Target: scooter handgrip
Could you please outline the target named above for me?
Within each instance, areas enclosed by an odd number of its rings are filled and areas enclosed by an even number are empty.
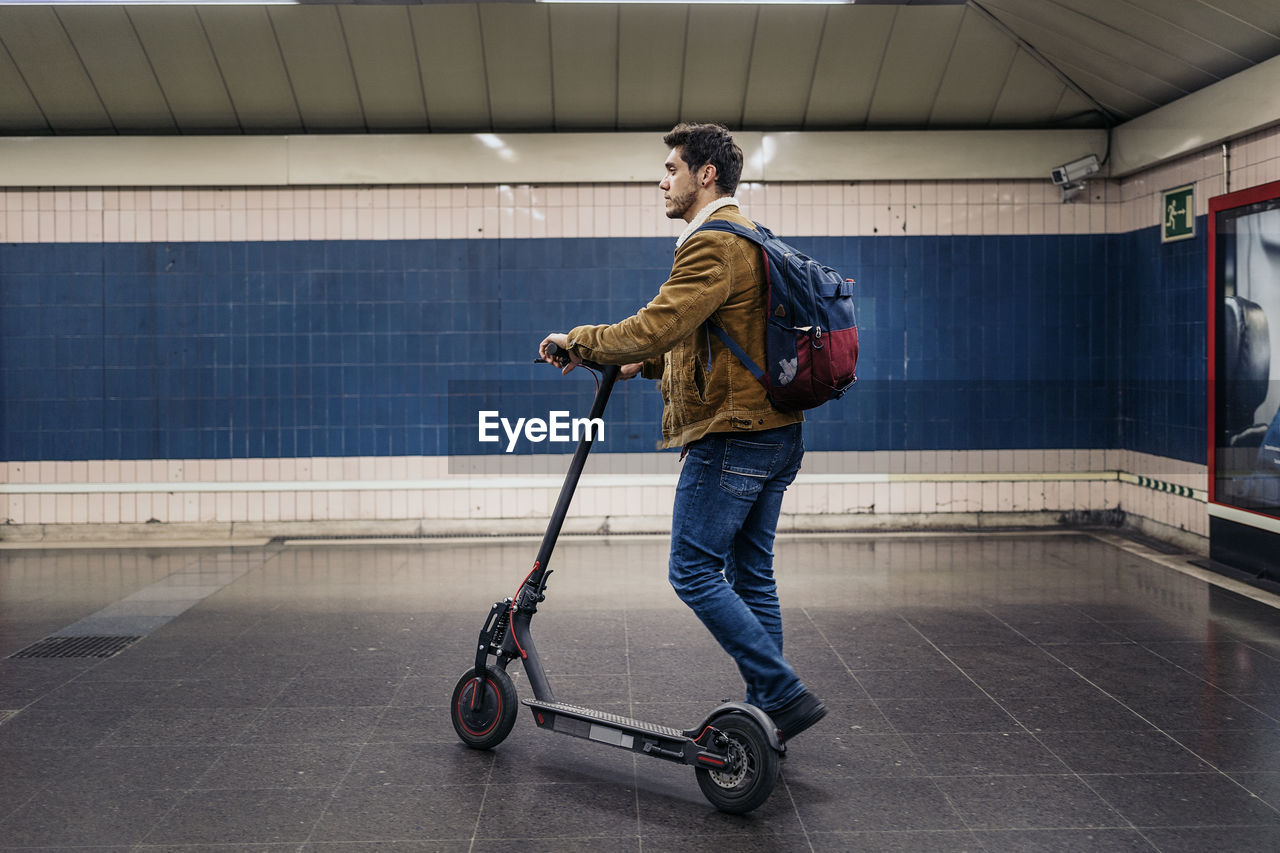
[[[549,347],[549,351],[557,366],[563,367],[569,364],[571,360],[568,351],[553,343]],[[580,363],[586,367],[602,371],[604,366],[595,362],[587,360],[581,360]],[[534,363],[545,363],[545,360],[540,356],[534,359]]]

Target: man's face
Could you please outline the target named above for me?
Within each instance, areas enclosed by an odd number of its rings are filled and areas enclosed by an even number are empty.
[[[665,163],[666,174],[659,185],[664,194],[666,216],[671,219],[683,219],[688,221],[692,218],[694,201],[697,195],[698,186],[696,178],[682,157],[679,147],[672,149]]]

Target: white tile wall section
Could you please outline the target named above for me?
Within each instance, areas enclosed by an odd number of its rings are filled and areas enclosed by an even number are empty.
[[[656,183],[573,185],[179,188],[0,189],[0,243],[629,236],[675,236],[683,225],[665,220]],[[504,490],[493,474],[449,475],[447,458],[400,458],[87,461],[83,462],[0,462],[0,509],[10,525],[244,524],[405,522],[437,525],[517,521],[536,528],[554,504],[564,460],[545,458],[529,462],[536,487]],[[1127,451],[1049,450],[938,453],[812,453],[805,471],[845,475],[843,483],[803,479],[787,494],[784,525],[859,523],[889,515],[903,518],[981,513],[1054,513],[1120,508],[1166,528],[1206,537],[1208,522],[1203,499],[1172,495],[1116,479],[1119,471],[1203,491],[1206,467]],[[1217,147],[1119,180],[1091,181],[1087,195],[1067,205],[1048,181],[963,181],[743,184],[737,193],[746,213],[786,235],[1122,233],[1159,224],[1160,190],[1195,182],[1198,216],[1224,187],[1223,152]],[[670,513],[676,464],[674,454],[642,454],[592,460],[604,481],[581,488],[571,516],[586,523],[632,518],[659,525]],[[1280,180],[1280,129],[1272,128],[1229,143],[1230,190]],[[630,487],[627,480],[656,474],[671,482]]]
[[[90,242],[537,237],[659,236],[678,233],[677,225],[664,219],[656,184],[446,187],[133,188],[1,189],[0,240],[7,242]],[[1057,189],[1045,181],[962,181],[765,184],[743,184],[737,194],[747,212],[782,233],[810,235],[1100,233],[1127,231],[1159,223],[1159,191],[1186,183],[1198,183],[1197,215],[1206,212],[1208,199],[1224,190],[1222,149],[1215,148],[1119,181],[1092,180],[1087,194],[1071,204],[1061,204]],[[1272,129],[1229,144],[1232,190],[1280,179],[1280,132]]]
[[[681,228],[664,218],[657,185],[568,186],[557,187],[287,188],[49,190],[7,189],[3,193],[0,239],[6,242],[122,242],[177,241],[675,236]],[[818,236],[894,234],[956,234],[1101,233],[1124,230],[1121,216],[1127,209],[1107,200],[1115,192],[1107,182],[1096,182],[1088,198],[1061,205],[1052,186],[1030,183],[960,181],[915,183],[744,185],[737,194],[746,212],[779,233]]]
[[[345,459],[166,461],[162,464],[103,463],[101,476],[50,475],[61,463],[0,463],[8,523],[12,525],[163,524],[206,525],[309,523],[334,523],[420,522],[424,532],[458,532],[450,523],[520,522],[525,533],[540,530],[559,490],[559,473],[519,478],[519,482],[490,475],[448,476],[445,458]],[[982,524],[975,515],[1040,514],[1045,525],[1066,511],[1122,509],[1155,523],[1200,536],[1208,535],[1203,499],[1176,496],[1117,480],[1122,471],[1201,490],[1204,485],[1204,466],[1124,451],[1047,452],[1038,453],[939,452],[918,454],[925,467],[953,469],[937,479],[884,471],[890,454],[833,452],[814,454],[784,503],[784,528],[855,528],[887,523],[918,523],[928,514],[939,524],[949,517],[965,525]],[[666,472],[658,475],[626,472],[628,457],[604,457],[580,488],[569,516],[594,528],[607,521],[612,529],[627,529],[628,518],[645,530],[664,526],[674,498],[674,453],[659,459]],[[175,479],[170,473],[177,468],[214,474],[212,479]],[[641,489],[628,483],[644,477]]]

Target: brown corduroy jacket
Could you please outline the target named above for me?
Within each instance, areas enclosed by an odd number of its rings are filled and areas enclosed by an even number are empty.
[[[568,333],[569,346],[582,358],[608,364],[644,363],[643,376],[660,380],[664,404],[661,447],[682,447],[710,433],[765,430],[804,420],[801,412],[782,412],[771,405],[762,386],[749,371],[705,326],[707,321],[719,324],[759,364],[763,364],[766,308],[762,254],[758,246],[738,236],[718,231],[699,231],[677,248],[670,276],[650,303],[632,316],[615,324],[578,326]],[[717,209],[708,219],[723,219],[754,227],[733,204]]]

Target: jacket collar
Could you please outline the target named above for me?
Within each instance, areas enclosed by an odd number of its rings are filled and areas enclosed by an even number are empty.
[[[677,250],[715,211],[728,206],[738,206],[738,201],[734,196],[720,198],[709,203],[700,210],[676,240]]]

